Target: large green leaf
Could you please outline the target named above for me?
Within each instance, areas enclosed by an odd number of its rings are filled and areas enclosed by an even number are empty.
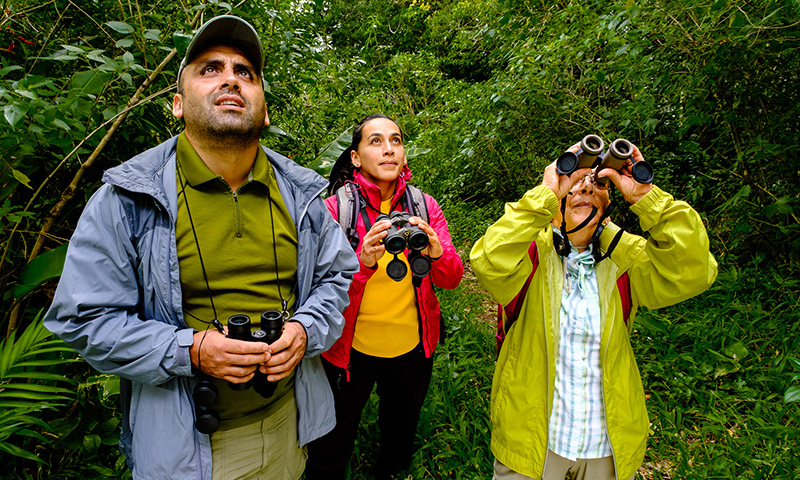
[[[74,397],[74,390],[58,386],[59,383],[74,384],[69,378],[57,374],[51,367],[65,364],[72,361],[75,356],[74,352],[64,355],[67,350],[60,341],[53,340],[53,335],[43,325],[40,312],[20,335],[16,330],[6,339],[0,340],[0,450],[14,456],[37,461],[41,461],[29,451],[13,444],[13,437],[33,437],[46,444],[50,437],[41,436],[36,429],[51,430],[49,424],[30,413],[54,409],[63,405]],[[24,357],[32,360],[22,361]]]
[[[98,68],[97,70],[86,70],[74,74],[70,81],[69,88],[68,99],[67,104],[71,103],[80,97],[84,97],[88,95],[96,95],[101,92],[113,75],[110,71],[105,71]],[[103,56],[104,65],[112,65],[105,70],[114,70],[116,66],[113,60]]]
[[[0,451],[4,451],[9,454],[19,457],[34,461],[38,463],[47,463],[42,460],[36,455],[28,451],[18,447],[9,443],[4,443],[0,442]]]
[[[792,386],[785,392],[784,399],[785,403],[800,401],[800,387],[796,386]]]
[[[10,103],[4,106],[4,117],[11,127],[15,127],[18,122],[26,115],[29,109],[29,105],[23,105],[15,103]]]
[[[309,167],[322,175],[327,176],[336,160],[345,149],[349,147],[352,141],[352,136],[348,130],[342,133],[325,146]]]
[[[105,23],[107,25],[117,32],[126,35],[130,34],[134,32],[134,28],[130,25],[124,22],[118,21],[110,21]]]
[[[35,258],[23,268],[20,274],[20,281],[13,289],[13,294],[15,298],[21,298],[48,280],[59,277],[63,269],[68,244],[64,244],[40,255]]]

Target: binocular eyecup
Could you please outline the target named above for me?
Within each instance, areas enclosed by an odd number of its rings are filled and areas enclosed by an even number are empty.
[[[251,321],[249,316],[242,314],[237,314],[230,317],[228,321],[228,332],[227,337],[238,340],[271,344],[279,339],[282,333],[283,321],[283,315],[278,310],[268,310],[261,314],[261,330],[251,331]],[[261,373],[257,368],[254,376],[250,381],[242,383],[227,383],[232,390],[242,391],[251,387],[265,398],[271,396],[276,386],[275,382],[268,382],[266,374]]]

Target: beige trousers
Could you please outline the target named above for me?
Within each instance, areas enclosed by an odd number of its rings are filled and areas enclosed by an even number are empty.
[[[596,459],[579,459],[572,461],[562,457],[549,450],[543,474],[542,480],[616,480],[614,463],[612,456]],[[495,459],[493,480],[538,480],[514,471]]]
[[[305,468],[306,454],[305,448],[298,448],[297,417],[297,409],[294,395],[287,395],[274,405],[269,416],[232,428],[215,432],[211,435],[212,458],[212,480],[296,480],[300,478]]]

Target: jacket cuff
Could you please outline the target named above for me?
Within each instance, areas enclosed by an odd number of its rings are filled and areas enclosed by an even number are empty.
[[[183,376],[193,376],[190,353],[190,349],[194,342],[194,330],[190,328],[185,329],[181,329],[176,332],[176,341],[179,347],[184,347],[182,348],[178,348],[176,354],[176,370],[175,374]]]
[[[662,212],[673,199],[672,195],[665,192],[654,184],[653,188],[635,204],[631,205],[630,210],[639,217],[640,225],[643,231],[648,231],[656,225],[660,220]]]

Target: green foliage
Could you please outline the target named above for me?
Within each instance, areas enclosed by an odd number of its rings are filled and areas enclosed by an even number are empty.
[[[800,411],[793,399],[799,367],[795,354],[800,348],[800,312],[797,301],[800,289],[797,275],[761,269],[754,265],[743,268],[732,268],[722,271],[715,285],[700,297],[661,311],[642,311],[638,315],[633,342],[646,389],[653,433],[648,445],[646,468],[652,470],[655,478],[795,478],[800,464],[795,453],[800,447]]]
[[[117,409],[119,402],[119,378],[115,376],[88,373],[84,367],[73,372],[77,378],[76,398],[64,415],[50,420],[52,443],[50,448],[38,450],[44,464],[38,466],[20,465],[19,471],[34,472],[40,478],[100,478],[131,479],[131,473],[127,468],[124,457],[119,452],[118,448],[121,425],[121,417]]]
[[[24,459],[36,462],[43,462],[31,446],[52,444],[52,438],[46,435],[54,430],[52,425],[40,417],[48,411],[54,411],[66,404],[73,396],[73,390],[59,385],[73,385],[74,381],[58,372],[59,368],[72,361],[75,357],[74,352],[61,341],[53,339],[51,333],[45,330],[38,315],[32,323],[17,338],[16,331],[7,339],[0,340],[0,451]]]
[[[354,124],[370,112],[392,115],[404,129],[414,180],[441,203],[455,244],[465,253],[510,202],[538,183],[544,166],[589,132],[610,141],[621,136],[636,143],[656,169],[656,184],[694,206],[705,219],[722,272],[717,286],[700,298],[661,312],[640,312],[636,338],[654,429],[642,478],[689,478],[706,477],[791,478],[797,470],[798,411],[797,278],[800,241],[798,178],[800,38],[796,0],[634,2],[630,1],[402,0],[381,3],[365,1],[173,2],[26,0],[8,3],[0,19],[0,324],[8,333],[4,349],[33,329],[38,310],[48,302],[63,250],[85,202],[98,185],[101,173],[181,130],[170,112],[175,70],[191,36],[195,16],[232,12],[248,17],[262,36],[268,61],[264,79],[271,124],[263,143],[324,174],[347,143]],[[416,478],[482,478],[489,470],[487,419],[493,343],[478,292],[463,288],[442,295],[453,339],[437,353],[435,377],[421,427],[420,452],[409,474]],[[47,478],[121,477],[125,462],[114,453],[118,418],[113,402],[115,379],[94,375],[85,364],[25,368],[80,379],[70,406],[0,416],[0,429],[16,424],[11,443],[14,475]],[[376,425],[369,409],[354,472],[367,479]],[[614,216],[627,230],[637,231],[636,219],[622,208]],[[25,382],[64,388],[55,377]],[[146,83],[138,104],[128,106],[138,88]],[[15,396],[43,393],[16,388]],[[174,47],[178,55],[159,68]]]

